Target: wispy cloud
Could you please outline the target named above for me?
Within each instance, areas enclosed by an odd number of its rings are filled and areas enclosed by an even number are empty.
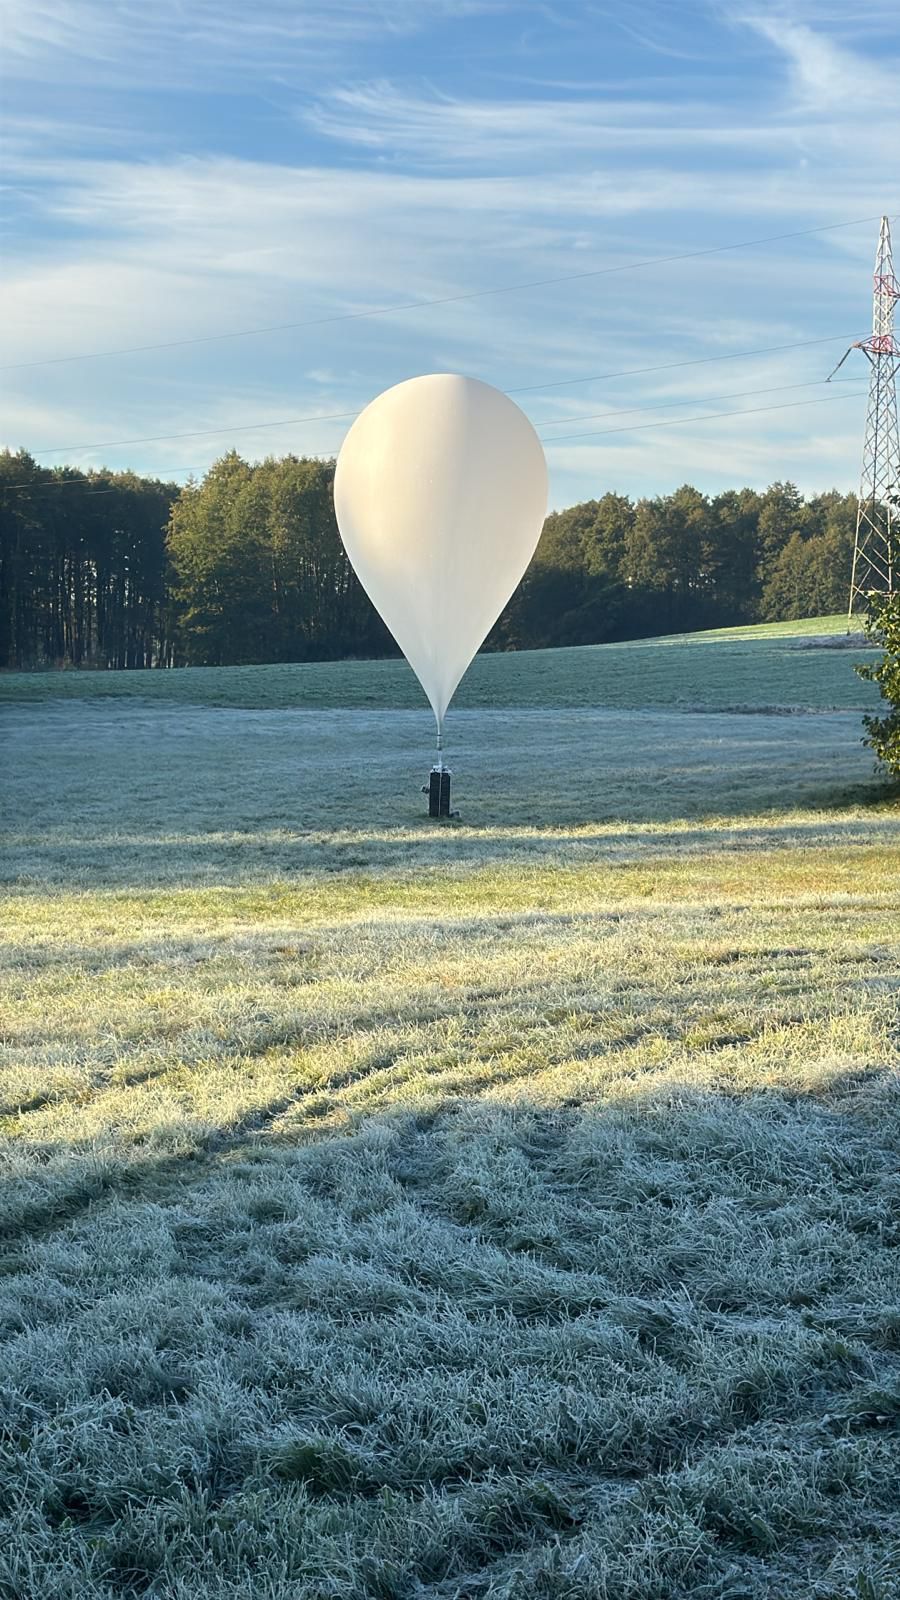
[[[593,178],[447,178],[324,169],[289,169],[255,163],[196,159],[173,163],[68,163],[46,202],[69,236],[50,263],[24,254],[7,282],[5,360],[26,360],[304,319],[521,278],[572,270],[579,239],[589,252],[585,266],[622,257],[623,241],[610,239],[604,225],[640,212],[660,228],[660,205],[711,203],[693,179],[650,173],[628,189]],[[0,426],[9,442],[40,445],[124,436],[166,432],[355,407],[387,384],[417,370],[457,368],[508,386],[633,366],[691,355],[752,347],[827,331],[830,299],[841,278],[853,290],[853,266],[831,263],[820,242],[818,258],[767,258],[766,253],[685,263],[683,270],[648,273],[642,293],[626,273],[602,281],[425,309],[394,319],[329,326],[218,346],[161,351],[130,360],[23,372],[6,384],[7,410]],[[701,367],[680,383],[651,378],[530,401],[536,415],[578,416],[602,406],[718,392]],[[789,380],[788,364],[744,366],[740,380],[749,387]],[[337,447],[342,427],[304,427],[300,448],[329,452]],[[247,449],[299,447],[295,429],[236,441]],[[772,286],[765,314],[734,313],[765,280]],[[173,447],[162,442],[125,458],[170,467]],[[318,385],[297,370],[335,369],[336,360],[344,380]],[[202,463],[230,443],[227,439],[189,443]],[[704,302],[704,318],[685,316],[685,294]],[[734,191],[735,217],[760,198]],[[56,398],[56,412],[45,403],[48,377]]]
[[[158,0],[146,5],[143,0],[5,0],[4,41],[8,73],[51,82],[90,67],[95,82],[145,82],[154,70],[166,71],[171,82],[199,81],[208,84],[220,77],[246,76],[249,69],[285,70],[310,50],[329,56],[375,38],[413,36],[436,22],[507,10],[507,0],[301,0],[270,0],[264,5],[249,5],[240,0]]]
[[[23,362],[331,317],[599,268],[894,209],[899,114],[892,99],[871,123],[832,87],[878,36],[880,0],[862,0],[865,45],[845,23],[822,24],[800,6],[776,13],[754,3],[753,19],[701,3],[710,73],[680,61],[693,52],[696,29],[679,7],[601,5],[573,0],[554,8],[503,0],[266,0],[254,9],[236,1],[8,0],[20,94],[7,118],[8,229],[2,360]],[[827,334],[864,331],[874,230],[854,229],[722,256],[277,334],[5,374],[0,437],[36,447],[224,427],[358,407],[391,382],[425,370],[465,370],[507,388],[666,364]],[[701,483],[796,475],[806,486],[855,477],[855,433],[834,408],[674,428],[553,448],[554,502],[559,505],[611,483],[636,493],[696,476]],[[734,369],[691,367],[522,397],[533,417],[572,419],[668,399],[691,399],[824,377],[831,351],[747,359]],[[333,452],[345,425],[323,424],[85,454],[155,470],[204,465],[232,441],[250,453],[293,449]],[[512,78],[529,63],[536,82]]]
[[[540,98],[494,101],[456,98],[443,93],[415,94],[384,81],[341,88],[298,113],[307,126],[332,139],[413,162],[414,166],[452,168],[462,163],[494,168],[505,162],[549,164],[574,155],[597,162],[619,152],[739,146],[744,148],[771,149],[784,137],[784,129],[768,120],[750,118],[723,126],[720,112],[708,105],[645,100],[608,91],[585,98]]]
[[[768,418],[729,418],[692,427],[659,428],[648,434],[636,434],[632,440],[612,439],[556,446],[549,455],[552,476],[563,490],[560,503],[568,503],[564,485],[591,482],[623,492],[635,492],[634,486],[647,482],[648,457],[652,455],[654,480],[673,488],[686,481],[701,484],[711,494],[742,484],[761,486],[787,475],[807,494],[833,487],[847,490],[852,480],[838,463],[855,461],[858,451],[863,401],[856,400],[857,416],[853,421],[854,405],[833,408],[843,413],[843,423],[809,423],[810,412],[778,413]],[[793,424],[785,420],[793,416],[802,419]]]
[[[82,327],[82,339],[98,339],[97,316],[101,312],[108,332],[100,344],[122,342],[116,307],[149,338],[180,335],[187,325],[207,331],[228,316],[270,323],[300,289],[305,297],[292,320],[444,295],[623,262],[666,252],[670,220],[687,213],[718,215],[717,243],[740,237],[751,216],[788,228],[802,204],[805,224],[845,220],[854,208],[879,209],[874,185],[866,192],[849,176],[811,201],[800,169],[778,180],[750,168],[730,181],[724,194],[718,173],[646,165],[629,169],[627,183],[616,169],[455,177],[327,167],[291,167],[232,159],[198,157],[175,161],[36,161],[23,169],[43,182],[33,202],[59,232],[52,260],[38,265],[28,247],[9,253],[4,360],[62,344],[64,324]],[[608,228],[639,218],[651,223],[650,247],[642,251],[629,236]],[[772,269],[788,290],[784,261],[774,264],[761,252],[748,263],[757,280]],[[139,320],[128,281],[147,274],[159,287],[142,301]],[[618,296],[629,280],[610,279],[601,286],[604,302]],[[814,281],[815,262],[807,258],[799,269],[807,294]],[[503,315],[504,304],[494,301],[487,309],[495,322]],[[737,282],[742,261],[731,257],[727,272]]]
[[[800,110],[819,112],[831,119],[841,108],[851,107],[856,118],[877,104],[897,109],[897,72],[900,56],[893,68],[851,50],[806,24],[781,14],[749,15],[742,20],[775,47],[785,60],[789,70],[790,87]]]

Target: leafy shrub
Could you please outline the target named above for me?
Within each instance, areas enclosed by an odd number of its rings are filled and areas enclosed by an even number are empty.
[[[866,636],[884,648],[882,658],[875,664],[859,664],[855,669],[859,676],[878,684],[881,695],[890,709],[882,716],[866,715],[863,720],[866,731],[864,740],[874,751],[877,761],[896,779],[900,782],[900,593],[892,596],[870,595],[866,625]]]

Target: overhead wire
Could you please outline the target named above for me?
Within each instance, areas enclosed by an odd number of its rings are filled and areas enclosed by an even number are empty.
[[[723,412],[708,413],[687,417],[671,417],[644,424],[631,424],[623,427],[547,437],[541,443],[549,447],[586,438],[597,438],[617,433],[626,433],[693,422],[713,421],[734,416],[752,415],[850,399],[865,393],[865,388],[852,388],[848,387],[844,394],[831,393],[822,397],[761,407],[735,409]],[[15,484],[0,484],[2,489],[38,491],[47,488],[78,487],[90,484],[92,479],[87,478],[28,481]],[[768,390],[748,391],[744,393],[776,393],[808,386],[804,385],[791,385]],[[189,473],[202,470],[195,468],[166,469],[170,472]],[[627,415],[627,411],[602,413],[606,416]],[[641,412],[656,406],[631,408],[635,412]],[[161,475],[163,469],[158,469],[154,476]],[[681,401],[673,404],[685,404],[691,401]],[[115,492],[105,490],[92,492]],[[101,469],[108,472],[115,469]]]
[[[339,413],[313,414],[301,417],[275,419],[267,422],[113,440],[106,440],[44,448],[29,452],[35,457],[78,451],[115,448],[151,442],[164,442],[187,438],[215,437],[332,420],[352,420],[359,414],[358,410]],[[629,369],[541,385],[507,389],[508,395],[614,379],[623,376],[640,375],[729,360],[749,358],[753,356],[808,347],[855,337],[843,334],[785,344],[680,361],[635,369]],[[549,420],[536,426],[549,425]],[[755,392],[774,392],[769,389]],[[575,420],[562,418],[557,421]]]
[[[864,394],[866,390],[862,388],[840,395],[831,395],[778,405],[752,408],[741,408],[724,412],[710,413],[689,417],[677,417],[662,419],[655,422],[556,437],[542,441],[551,448],[560,443],[586,438],[597,438],[616,433],[642,431],[653,428],[680,425],[693,422],[714,421],[729,417],[752,415],[845,400]]]
[[[0,365],[0,371],[22,370],[45,366],[104,359],[245,338],[385,316],[439,306],[635,271],[827,232],[865,224],[877,220],[874,215],[860,218],[716,246],[658,256],[616,265],[454,294],[292,322],[156,342],[101,351],[85,352]]]
[[[755,355],[775,353],[836,342],[840,339],[858,337],[854,334],[825,336],[813,339],[710,356],[683,359],[675,362],[603,373],[576,379],[560,380],[508,389],[507,394],[518,394],[542,391],[552,388],[568,387],[589,382],[603,381],[624,376],[642,375],[655,372],[675,370],[697,365],[751,357]]]
[[[730,399],[788,392],[822,386],[827,383],[828,379],[818,379],[805,383],[782,385],[769,385],[762,388],[745,391],[736,391],[714,396],[691,395],[680,399],[669,399],[636,406],[576,417],[569,416],[555,419],[543,419],[532,424],[536,427],[564,426],[576,422],[584,422],[640,413],[651,410],[698,404],[711,404]],[[853,380],[841,380],[847,384]]]
[[[140,478],[144,482],[151,481],[166,482],[166,475],[189,475],[204,470],[196,467],[181,467],[173,469],[156,469],[151,478],[144,474],[133,473],[128,469],[112,469],[103,467],[99,469],[89,468],[83,477],[27,480],[7,484],[0,480],[0,492],[8,490],[41,492],[46,489],[79,488],[85,496],[120,492],[129,486],[120,484],[97,490],[93,485],[98,478],[128,474]]]
[[[564,282],[568,282],[720,253],[743,248],[855,226],[876,219],[869,217],[806,229],[661,257],[525,283],[508,285],[425,301],[411,302],[404,306],[380,308],[300,323],[276,325],[261,329],[250,329],[106,352],[94,352],[33,362],[8,364],[0,368],[7,371],[85,359],[99,359],[106,356],[138,353],[145,350],[170,348],[287,329],[389,314],[393,311],[443,304]],[[795,341],[789,343],[647,366],[511,388],[506,391],[511,394],[533,393],[621,377],[667,371],[725,360],[732,360],[835,342],[850,335],[831,335],[811,340]],[[70,451],[119,448],[127,445],[183,438],[214,437],[322,421],[350,420],[358,414],[353,412],[311,414],[300,418],[279,419],[264,423],[244,424],[220,429],[188,430],[174,433],[47,448],[34,452],[35,456],[60,454]],[[645,410],[691,403],[689,399],[682,401],[669,401],[592,415],[609,417],[641,412]],[[602,433],[632,431],[642,428],[667,425],[663,423],[636,425],[632,428],[605,430],[589,435],[556,436],[545,442],[564,442],[581,437],[600,437]],[[765,390],[744,391],[711,399],[739,397],[744,394],[781,392],[780,387]],[[539,427],[564,426],[567,421],[576,419],[556,418],[537,423]],[[709,420],[713,417],[737,414],[720,412],[692,419],[675,417],[672,421]],[[62,487],[64,483],[83,484],[86,480],[75,479],[43,484],[39,487]],[[40,486],[30,482],[3,486],[7,488],[28,489]],[[785,409],[790,407],[763,407],[754,411]],[[167,469],[181,473],[199,469]],[[114,491],[93,490],[85,492],[101,493]],[[790,385],[782,389],[808,386]],[[810,400],[799,404],[818,403]]]
[[[152,442],[165,442],[180,439],[224,436],[230,433],[241,433],[314,422],[337,420],[351,420],[360,414],[357,410],[338,413],[314,414],[303,417],[278,419],[262,423],[234,425],[222,428],[189,431],[116,440],[106,440],[83,444],[72,444],[28,452],[34,457],[58,454],[67,452],[114,448]]]

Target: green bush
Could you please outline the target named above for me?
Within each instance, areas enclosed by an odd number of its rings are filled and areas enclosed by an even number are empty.
[[[896,779],[900,782],[900,593],[892,596],[870,595],[866,625],[867,636],[883,648],[882,659],[876,664],[856,665],[856,672],[863,678],[876,683],[890,710],[883,716],[866,715],[863,720],[866,731],[864,740],[874,751],[877,761]]]

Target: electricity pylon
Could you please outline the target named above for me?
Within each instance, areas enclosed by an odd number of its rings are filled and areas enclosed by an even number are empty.
[[[882,217],[875,263],[872,335],[852,345],[833,372],[837,371],[852,349],[861,349],[869,361],[871,369],[848,614],[848,632],[851,628],[855,606],[873,592],[894,595],[900,573],[898,538],[900,531],[900,445],[895,377],[900,363],[900,345],[894,333],[894,306],[900,295],[900,285],[894,275],[889,217]]]

